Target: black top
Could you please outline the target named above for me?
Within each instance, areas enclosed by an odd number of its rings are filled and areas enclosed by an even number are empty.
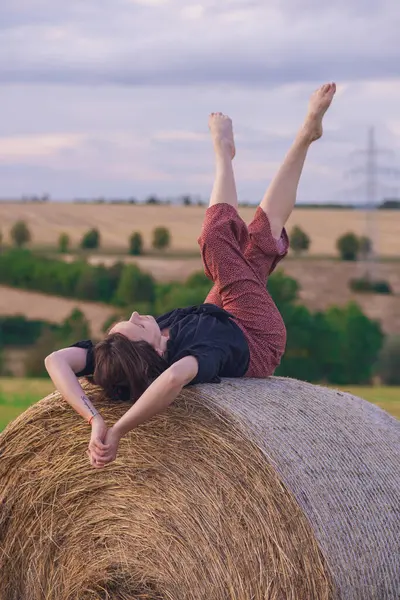
[[[195,378],[191,381],[189,385],[208,382],[219,383],[222,377],[242,377],[248,369],[250,357],[248,343],[240,327],[235,323],[233,315],[213,304],[203,304],[198,306],[174,310],[161,316],[156,319],[160,329],[169,329],[169,339],[167,343],[167,351],[164,356],[169,366],[186,356],[191,355],[197,358],[199,370]],[[85,369],[75,375],[79,376],[93,375],[94,370],[94,347],[90,339],[72,344],[74,346],[88,349]]]

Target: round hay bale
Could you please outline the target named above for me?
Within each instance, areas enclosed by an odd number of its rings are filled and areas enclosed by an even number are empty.
[[[289,379],[273,378],[266,380],[225,380],[222,384],[187,388],[173,406],[122,439],[117,460],[101,471],[91,468],[85,453],[91,431],[56,392],[36,404],[12,423],[0,437],[0,600],[260,600],[397,599],[400,586],[400,502],[399,423],[377,407],[350,395]],[[107,404],[98,389],[87,390],[110,425],[128,408],[126,404]]]

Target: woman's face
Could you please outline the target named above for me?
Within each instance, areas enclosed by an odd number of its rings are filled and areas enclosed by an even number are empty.
[[[119,333],[125,336],[132,341],[145,341],[152,345],[157,351],[160,347],[161,331],[154,317],[148,315],[144,316],[134,311],[128,321],[121,321],[117,323],[110,329],[109,334]]]

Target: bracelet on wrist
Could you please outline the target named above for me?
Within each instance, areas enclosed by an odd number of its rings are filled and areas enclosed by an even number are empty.
[[[93,421],[94,417],[98,415],[100,413],[96,413],[90,417],[88,421],[89,425],[93,424],[92,423],[92,419]]]

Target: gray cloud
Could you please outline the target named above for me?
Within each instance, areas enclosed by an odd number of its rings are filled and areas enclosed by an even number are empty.
[[[367,126],[375,122],[380,143],[400,149],[400,48],[398,37],[400,15],[397,0],[333,0],[328,4],[315,0],[205,0],[193,5],[181,0],[68,0],[6,0],[0,7],[0,91],[2,98],[2,118],[0,122],[0,156],[1,196],[49,192],[56,198],[97,195],[146,197],[150,192],[163,196],[184,193],[209,194],[213,171],[213,158],[207,134],[207,113],[220,109],[233,117],[238,140],[237,175],[241,198],[258,200],[286,151],[302,119],[310,91],[326,79],[344,84],[327,118],[325,139],[311,149],[298,197],[303,201],[331,201],[343,184],[342,179],[352,149],[365,146]]]
[[[0,57],[0,81],[7,83],[61,83],[84,85],[181,85],[231,83],[236,85],[268,87],[285,83],[329,78],[362,80],[371,77],[397,77],[400,72],[400,47],[398,43],[399,13],[396,0],[387,0],[382,3],[370,0],[364,2],[339,0],[327,6],[314,0],[288,0],[284,3],[266,4],[262,0],[249,2],[203,2],[204,12],[196,19],[184,18],[188,7],[184,2],[177,1],[153,6],[122,0],[81,3],[76,0],[66,3],[36,0],[28,11],[20,1],[19,6],[0,9],[1,38],[8,51]]]

